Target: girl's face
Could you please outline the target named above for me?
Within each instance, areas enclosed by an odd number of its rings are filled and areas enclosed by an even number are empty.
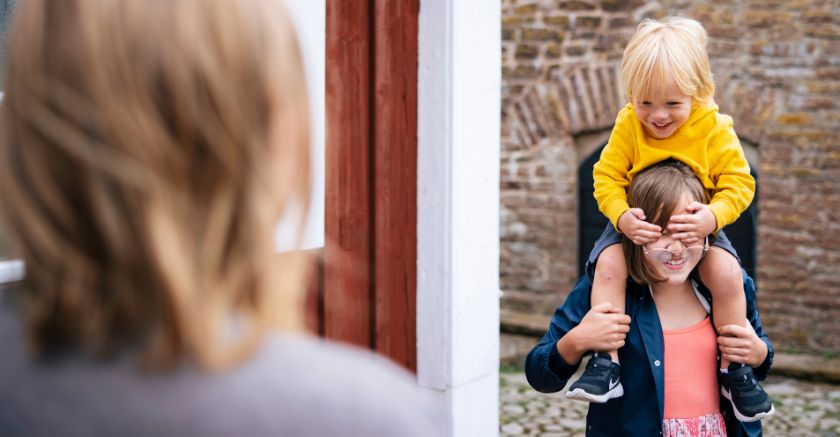
[[[665,231],[658,240],[644,246],[644,261],[660,277],[665,278],[665,283],[678,284],[686,281],[690,273],[697,265],[707,249],[707,245],[701,244],[694,244],[688,247],[679,240],[672,238],[669,232]],[[685,207],[694,200],[685,192],[680,202],[671,215],[681,214],[685,213]]]
[[[692,97],[682,93],[673,80],[669,79],[664,96],[660,98],[638,98],[633,102],[636,115],[638,119],[650,135],[657,139],[667,139],[688,120],[691,111]]]

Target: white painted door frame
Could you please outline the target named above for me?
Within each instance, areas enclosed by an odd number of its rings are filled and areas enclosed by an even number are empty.
[[[499,179],[501,58],[501,5],[499,0],[421,0],[419,24],[418,144],[418,280],[417,297],[418,381],[421,386],[435,393],[447,407],[448,436],[493,436],[498,434],[499,300]]]

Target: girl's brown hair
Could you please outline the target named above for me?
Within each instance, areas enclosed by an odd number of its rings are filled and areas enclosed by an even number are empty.
[[[277,266],[272,246],[274,225],[290,204],[306,207],[309,189],[308,123],[304,76],[291,22],[275,0],[29,0],[19,3],[9,36],[5,98],[0,109],[0,215],[27,270],[21,289],[26,333],[35,354],[76,349],[96,356],[139,348],[143,364],[165,367],[187,357],[210,369],[227,366],[252,352],[269,326],[296,326],[303,260],[291,256]]]
[[[628,202],[631,208],[639,208],[643,210],[648,222],[658,225],[663,229],[667,227],[671,214],[680,203],[684,194],[688,194],[691,199],[703,203],[708,203],[708,196],[700,181],[688,166],[681,162],[674,160],[667,160],[652,166],[637,174],[630,184],[628,195]],[[664,281],[645,262],[643,246],[637,245],[622,234],[622,246],[629,273],[633,280],[641,284],[648,284]]]

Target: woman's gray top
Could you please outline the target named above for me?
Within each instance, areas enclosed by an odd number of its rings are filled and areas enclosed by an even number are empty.
[[[0,291],[0,405],[0,435],[5,436],[303,436],[413,436],[424,437],[444,435],[438,410],[418,388],[412,376],[392,363],[369,352],[301,335],[276,335],[254,357],[237,368],[218,374],[208,374],[195,370],[183,370],[168,374],[146,375],[138,372],[133,360],[126,359],[100,363],[82,359],[65,360],[55,365],[33,363],[25,354],[20,322],[8,306],[3,304]]]

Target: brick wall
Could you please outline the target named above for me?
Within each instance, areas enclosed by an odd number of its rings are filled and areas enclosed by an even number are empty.
[[[659,0],[547,1],[503,0],[503,72],[501,192],[503,310],[550,313],[576,281],[578,244],[577,167],[592,151],[592,137],[606,138],[618,109],[626,102],[617,73],[623,47],[641,18],[681,14],[700,20],[710,33],[709,49],[717,86],[716,99],[722,111],[733,116],[738,135],[758,148],[757,167],[761,189],[759,195],[758,264],[759,303],[768,332],[781,350],[840,352],[840,221],[840,65],[840,4],[835,0],[787,0],[711,1]]]

